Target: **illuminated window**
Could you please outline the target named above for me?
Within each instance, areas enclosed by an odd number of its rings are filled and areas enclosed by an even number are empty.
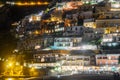
[[[65,47],[65,44],[62,45]]]
[[[75,40],[74,38],[74,42],[77,42],[76,38]]]
[[[108,59],[111,60],[111,56],[109,56]]]
[[[40,56],[37,57],[40,58]]]
[[[70,46],[70,43],[69,43],[64,46]]]
[[[106,45],[111,46],[112,46],[112,43],[109,43]]]
[[[107,59],[107,57],[103,57],[103,59]]]
[[[97,57],[97,59],[102,59],[102,57]]]

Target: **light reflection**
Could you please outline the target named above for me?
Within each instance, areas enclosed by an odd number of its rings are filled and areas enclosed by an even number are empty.
[[[22,6],[26,6],[39,5],[48,5],[50,3],[46,2],[11,2],[7,1],[6,4],[15,5]]]
[[[24,78],[6,78],[3,80],[24,80]]]
[[[8,78],[8,80],[12,80],[12,78]]]

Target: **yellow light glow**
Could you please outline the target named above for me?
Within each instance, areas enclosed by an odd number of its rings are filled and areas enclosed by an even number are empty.
[[[41,2],[37,2],[38,5],[41,5]]]
[[[94,22],[93,27],[94,28],[96,28],[96,24]]]
[[[33,66],[30,71],[32,71],[32,73],[35,69]]]
[[[16,65],[19,65],[19,62],[16,62]]]
[[[7,80],[12,80],[12,78],[8,78]]]
[[[49,3],[47,2],[42,3],[46,5]]]
[[[36,29],[35,34],[39,34],[39,33]]]
[[[23,4],[28,5],[28,3],[26,2]]]
[[[17,2],[19,3],[15,3],[18,5],[23,5],[21,2]]]
[[[33,65],[28,65],[29,68],[33,67],[31,66]]]
[[[13,63],[9,63],[8,66],[11,67],[13,66]]]
[[[105,34],[109,34],[110,33],[110,29],[108,28],[106,29],[105,30]]]
[[[55,17],[53,17],[52,16],[51,21],[56,21]]]
[[[27,6],[40,5],[48,5],[50,3],[46,2],[17,2],[13,4],[16,4],[14,5],[23,6]]]
[[[25,62],[24,64],[25,68],[27,65]]]
[[[115,9],[113,8],[109,10],[114,11],[120,11],[120,9],[119,8]]]
[[[30,5],[35,5],[35,3],[33,2],[31,2]]]

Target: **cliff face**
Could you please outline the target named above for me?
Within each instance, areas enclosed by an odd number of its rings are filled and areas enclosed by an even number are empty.
[[[8,6],[4,6],[0,8],[0,28],[5,28],[9,27],[10,24],[12,20],[11,21],[11,17],[10,14],[11,16],[10,8]]]

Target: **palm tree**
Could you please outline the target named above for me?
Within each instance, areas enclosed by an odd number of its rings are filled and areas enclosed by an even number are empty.
[[[97,47],[97,49],[99,49],[102,39],[100,38],[98,39],[92,40],[90,43],[90,44],[98,46]]]

